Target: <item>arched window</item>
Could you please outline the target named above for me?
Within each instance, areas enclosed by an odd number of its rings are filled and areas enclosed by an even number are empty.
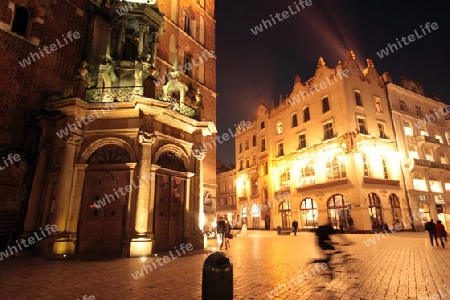
[[[392,220],[393,224],[396,224],[400,222],[402,218],[401,215],[401,211],[399,199],[397,195],[395,194],[390,194],[389,198],[390,206],[391,204]]]
[[[283,228],[291,228],[291,215],[290,202],[288,201],[284,201],[279,204],[278,211],[279,215],[279,219],[281,222],[280,226]]]
[[[243,207],[242,205],[241,214],[241,225],[247,224],[247,207],[245,204]]]
[[[300,224],[301,228],[314,228],[318,227],[318,215],[317,204],[314,200],[310,198],[306,198],[301,202],[300,207],[301,220]]]
[[[369,214],[371,219],[372,229],[381,229],[384,223],[383,218],[381,212],[381,202],[379,196],[375,193],[370,193],[368,194],[369,202],[369,208],[368,206]]]
[[[260,210],[258,205],[257,204],[253,204],[251,210],[252,210],[253,228],[255,229],[259,229],[260,219]]]
[[[327,205],[328,211],[328,215],[336,229],[342,226],[346,229],[348,223],[347,221],[349,213],[349,207],[350,203],[348,199],[344,196],[340,194],[335,194],[328,199]]]
[[[18,35],[25,36],[26,34],[27,29],[28,25],[29,17],[28,9],[24,6],[16,6],[15,11],[14,19],[12,25],[11,31],[18,34]]]

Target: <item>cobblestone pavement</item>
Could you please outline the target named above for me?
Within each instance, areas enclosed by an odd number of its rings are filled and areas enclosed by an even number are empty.
[[[357,268],[356,272],[337,272],[337,277],[331,281],[328,276],[316,275],[309,278],[299,277],[307,271],[311,274],[311,259],[319,257],[313,233],[301,233],[296,236],[277,236],[275,232],[265,232],[249,231],[249,236],[233,238],[231,242],[231,249],[225,251],[229,256],[233,264],[234,278],[234,299],[317,299],[425,299],[436,294],[435,299],[445,298],[450,292],[450,250],[431,246],[425,233],[395,233],[386,237],[370,235],[345,235],[355,243],[348,248],[358,260],[351,266]],[[209,253],[196,252],[170,261],[136,280],[131,276],[145,264],[150,264],[150,259],[143,261],[137,258],[94,261],[75,259],[53,259],[25,256],[8,258],[0,262],[0,299],[82,299],[84,295],[93,296],[98,299],[201,299],[203,263]],[[372,239],[376,243],[366,247],[368,239]],[[209,240],[210,246],[216,246],[215,240]],[[278,292],[272,289],[279,288]]]

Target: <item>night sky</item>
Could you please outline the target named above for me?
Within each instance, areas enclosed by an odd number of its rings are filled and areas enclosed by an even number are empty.
[[[303,83],[314,75],[319,55],[322,56],[329,67],[333,68],[339,60],[344,61],[347,57],[347,49],[353,49],[358,62],[363,69],[366,65],[366,58],[372,59],[379,74],[388,72],[392,75],[394,83],[398,83],[402,75],[421,83],[427,96],[437,95],[444,102],[450,105],[450,57],[449,45],[450,31],[450,1],[411,1],[312,0],[312,5],[303,9],[297,0],[216,0],[217,35],[216,39],[217,69],[217,123],[218,135],[227,131],[240,121],[253,119],[260,98],[269,105],[272,100],[277,103],[279,94],[287,95],[291,92],[295,75],[299,75]],[[402,43],[402,47],[381,59],[376,53],[390,44],[397,43],[396,38],[400,39],[414,33],[415,29],[422,37],[406,45]],[[234,140],[230,140],[218,146],[217,157],[227,164],[235,162]],[[261,24],[262,20],[270,20],[272,14],[277,23],[254,36],[250,29]],[[420,29],[428,22],[438,24],[438,28],[424,35]],[[279,21],[274,14],[288,11],[286,20]],[[289,5],[294,13],[289,12]],[[301,9],[298,13],[296,5]]]

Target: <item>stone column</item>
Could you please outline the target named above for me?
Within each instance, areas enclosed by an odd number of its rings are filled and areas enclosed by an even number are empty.
[[[139,132],[139,143],[142,145],[139,162],[140,165],[139,170],[139,188],[137,192],[136,214],[135,223],[135,237],[132,238],[130,244],[130,257],[149,256],[152,252],[153,237],[149,235],[149,210],[154,208],[150,204],[155,200],[150,196],[151,190],[154,190],[154,175],[152,178],[151,159],[151,148],[157,137],[153,132],[149,132],[141,128]]]
[[[193,219],[194,217],[192,230],[193,238],[193,243],[194,249],[204,249],[205,246],[204,241],[203,229],[205,220],[203,202],[203,171],[202,160],[206,157],[206,152],[201,145],[195,145],[192,150],[192,155],[196,158],[195,165],[196,172],[197,178],[194,182],[194,188]],[[197,194],[195,193],[197,190]]]
[[[61,161],[60,180],[58,185],[57,200],[57,207],[56,224],[58,228],[59,233],[67,231],[67,228],[69,213],[70,198],[73,178],[75,160],[77,152],[77,147],[79,147],[82,141],[81,137],[73,133],[66,139],[63,160]]]
[[[156,135],[153,133],[148,133],[143,130],[140,130],[139,135],[139,142],[141,145],[141,150],[139,162],[140,165],[139,170],[139,186],[137,203],[136,210],[136,218],[135,229],[137,236],[146,236],[148,230],[147,225],[148,221],[149,205],[150,182],[147,178],[151,172],[151,148],[153,144],[156,140]]]
[[[154,236],[154,227],[153,229],[154,221],[154,215],[155,193],[155,186],[156,174],[156,170],[160,168],[161,167],[153,164],[152,163],[150,173],[148,176],[147,180],[149,183],[150,188],[149,197],[148,218],[148,235],[153,238]]]

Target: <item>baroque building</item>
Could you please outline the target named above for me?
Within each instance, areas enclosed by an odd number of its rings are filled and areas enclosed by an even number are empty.
[[[286,99],[281,98],[277,106],[260,103],[257,109],[250,129],[238,129],[236,141],[236,176],[237,208],[241,224],[246,223],[249,228],[290,228],[294,218],[298,221],[300,229],[307,230],[331,220],[336,228],[347,228],[349,217],[353,218],[356,229],[360,231],[380,230],[384,224],[403,223],[404,228],[411,229],[409,218],[412,213],[405,192],[403,172],[384,83],[369,58],[365,69],[360,68],[354,54],[351,50],[344,63],[339,62],[333,69],[320,57],[314,77],[304,82],[297,76],[291,93]],[[421,224],[418,219],[414,223]]]
[[[426,97],[422,85],[402,77],[400,85],[393,84],[389,74],[383,74],[392,110],[393,120],[400,155],[405,176],[405,184],[407,195],[411,204],[411,209],[420,213],[422,223],[430,219],[441,220],[446,227],[450,226],[450,141],[450,128],[447,123],[450,106],[444,104],[437,99]],[[418,224],[418,230],[423,229],[422,224]]]
[[[234,165],[226,165],[219,161],[217,163],[217,192],[216,207],[217,215],[223,217],[228,220],[232,227],[237,227],[236,208],[236,169]]]
[[[2,48],[14,53],[13,62],[5,67],[13,72],[2,74],[2,83],[7,82],[13,91],[2,95],[2,99],[14,99],[2,119],[0,136],[4,155],[17,154],[22,158],[0,173],[0,214],[10,216],[1,220],[0,231],[4,245],[11,244],[20,236],[26,238],[47,224],[59,227],[56,234],[36,244],[37,250],[50,254],[103,254],[137,256],[171,250],[183,243],[192,243],[195,249],[204,248],[205,199],[216,195],[215,148],[206,153],[200,145],[215,138],[216,102],[215,9],[213,0],[121,1],[10,1],[3,2],[0,30],[3,39]]]

